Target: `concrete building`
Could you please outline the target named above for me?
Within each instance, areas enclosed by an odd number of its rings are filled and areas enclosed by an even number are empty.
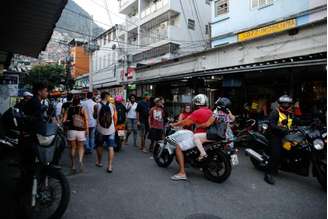
[[[201,51],[209,47],[209,24],[211,17],[210,15],[211,9],[209,0],[123,0],[119,0],[119,13],[126,15],[125,30],[120,36],[120,41],[125,41],[125,55],[127,55],[127,60],[131,66],[139,66],[145,64],[151,64],[174,58],[197,51]]]
[[[71,75],[74,79],[78,77],[89,73],[89,55],[87,52],[85,47],[87,43],[87,41],[80,39],[73,39],[69,44],[70,48],[71,64]]]
[[[92,85],[91,89],[103,90],[107,90],[113,93],[119,93],[123,96],[124,90],[120,83],[128,75],[125,75],[127,67],[125,61],[121,58],[124,51],[124,44],[121,44],[118,39],[118,35],[122,29],[121,25],[116,25],[102,33],[94,39],[94,47],[91,54],[91,65],[92,67],[90,73],[90,85]]]
[[[212,2],[211,43],[212,47],[251,40],[260,37],[280,32],[285,30],[298,28],[323,19],[326,17],[326,0],[247,0],[243,1],[223,0],[216,0]]]
[[[241,111],[243,104],[257,98],[265,98],[268,103],[275,101],[282,93],[288,93],[296,99],[301,99],[304,115],[312,113],[313,107],[326,100],[327,84],[326,85],[327,75],[326,69],[327,63],[327,33],[326,2],[322,0],[301,0],[296,2],[287,0],[261,1],[252,0],[246,1],[219,0],[212,2],[213,19],[211,27],[213,48],[205,51],[188,55],[156,64],[139,67],[136,71],[136,93],[140,95],[151,88],[155,96],[164,96],[166,100],[166,105],[173,114],[178,112],[183,104],[190,102],[192,96],[198,93],[205,93],[210,97],[211,103],[219,96],[226,96],[231,98],[233,102],[233,110],[237,115]]]

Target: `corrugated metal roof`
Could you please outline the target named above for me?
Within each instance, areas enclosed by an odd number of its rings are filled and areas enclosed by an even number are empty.
[[[10,1],[5,1],[1,2],[0,25],[1,30],[0,39],[0,51],[5,51],[9,53],[15,53],[33,57],[37,57],[41,51],[45,49],[47,44],[50,39],[56,24],[68,0],[44,0],[40,1],[32,0],[12,0]]]

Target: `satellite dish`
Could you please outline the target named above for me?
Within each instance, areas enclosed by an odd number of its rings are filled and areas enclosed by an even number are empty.
[[[116,48],[116,44],[113,44],[112,47],[113,50],[117,49]]]

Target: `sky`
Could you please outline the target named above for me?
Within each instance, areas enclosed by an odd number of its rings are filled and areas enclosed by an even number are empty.
[[[85,10],[92,16],[93,16],[94,21],[100,26],[105,29],[109,29],[112,25],[122,23],[124,19],[124,15],[118,13],[118,1],[116,0],[74,0],[77,4]],[[107,11],[106,3],[107,1],[108,9],[110,16],[108,15]]]

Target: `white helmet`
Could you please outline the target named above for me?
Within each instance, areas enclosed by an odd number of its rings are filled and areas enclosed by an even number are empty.
[[[208,97],[206,95],[202,94],[199,94],[195,96],[192,101],[195,106],[207,106],[209,101],[208,102]]]

